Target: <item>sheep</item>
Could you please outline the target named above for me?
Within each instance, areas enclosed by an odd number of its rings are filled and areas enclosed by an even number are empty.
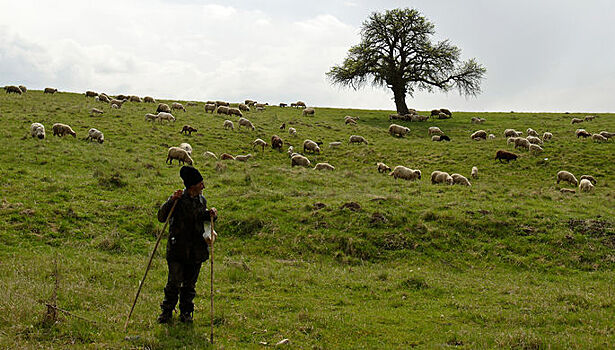
[[[86,91],[85,94],[86,97],[97,97],[99,94],[93,91]]]
[[[305,116],[309,115],[310,116],[314,116],[315,112],[315,109],[312,107],[310,107],[303,110],[302,115]]]
[[[533,136],[527,136],[527,138],[526,139],[532,144],[540,145],[544,143],[543,142],[539,137]]]
[[[296,136],[297,134],[297,132],[295,128],[291,127],[289,127],[288,130],[290,136]]]
[[[225,120],[223,125],[224,127],[224,129],[229,129],[234,130],[234,126],[233,122],[229,120]]]
[[[103,110],[95,108],[92,108],[90,112],[90,116],[99,115],[103,114]]]
[[[560,191],[562,193],[568,193],[575,194],[576,192],[576,190],[575,189],[561,188]]]
[[[432,184],[445,183],[449,185],[453,185],[453,179],[448,173],[439,171],[433,171],[431,175],[431,182]]]
[[[607,142],[608,140],[607,138],[600,134],[594,134],[590,137],[592,137],[592,141],[593,140],[596,142]]]
[[[504,136],[508,138],[509,137],[518,137],[522,135],[522,132],[518,132],[513,129],[506,129],[504,133]]]
[[[467,178],[460,174],[454,173],[449,176],[451,176],[453,180],[453,184],[457,184],[466,186],[471,187],[471,184]]]
[[[193,162],[193,161],[187,151],[179,147],[170,147],[168,150],[167,158],[165,162],[165,163],[172,164],[172,160],[177,159],[179,164],[186,163],[192,166]]]
[[[295,104],[297,108],[303,107],[301,108],[306,108],[306,106],[305,102],[301,101],[297,101]]]
[[[444,134],[439,127],[432,126],[434,127],[428,127],[428,135],[444,135]]]
[[[198,132],[198,130],[194,128],[189,125],[184,125],[181,131],[179,132],[182,133],[191,135],[192,132]]]
[[[391,168],[384,163],[382,162],[378,162],[376,163],[378,172],[381,173],[390,172],[391,170]]]
[[[129,101],[131,102],[135,102],[140,103],[142,102],[142,99],[138,96],[133,95],[129,97]]]
[[[53,136],[57,136],[61,137],[67,134],[71,135],[76,138],[76,134],[70,126],[65,124],[59,123],[54,123],[52,127],[53,132]]]
[[[318,144],[312,140],[306,139],[303,144],[303,149],[304,153],[307,153],[307,151],[312,151],[310,152],[314,153],[320,154],[320,148]]]
[[[269,105],[266,103],[255,103],[254,105],[257,109],[259,108],[263,108],[264,111],[265,106]]]
[[[121,108],[123,104],[126,100],[125,100],[114,99],[110,100],[111,107],[114,108],[120,109]],[[117,107],[114,107],[115,106]]]
[[[290,104],[290,107],[293,108],[297,108],[297,104],[293,102],[293,103]]]
[[[256,101],[247,99],[244,102],[244,104],[248,106],[252,105],[256,103]]]
[[[229,102],[221,101],[215,101],[216,107],[224,106],[229,107],[230,105],[230,103]]]
[[[443,135],[439,136],[438,135],[434,135],[434,136],[438,136],[438,138],[438,139],[434,141],[452,141],[451,140],[447,135]],[[434,142],[433,138],[432,136],[432,142],[433,140]]]
[[[238,106],[238,109],[241,111],[250,111],[250,108],[246,105],[248,104],[244,104],[240,103]]]
[[[111,100],[106,94],[102,93],[96,97],[98,101],[108,103],[110,103]]]
[[[487,135],[486,131],[482,130],[478,130],[471,134],[471,139],[476,140],[486,140],[487,136]]]
[[[228,112],[227,115],[235,115],[239,117],[243,117],[243,113],[237,108],[228,108]]]
[[[433,109],[435,110],[431,110],[431,115],[432,117],[437,116],[442,112],[438,109]]]
[[[489,134],[488,137],[488,139],[494,139],[497,137],[493,134]]]
[[[247,119],[242,117],[242,118],[239,119],[238,124],[239,124],[238,129],[239,130],[241,126],[249,127],[250,128],[254,131],[255,129],[254,125]]]
[[[23,85],[19,85],[18,88],[20,89],[22,93],[26,93],[28,91],[26,87]]]
[[[582,137],[584,138],[591,137],[591,134],[584,129],[577,129],[575,132],[577,138]]]
[[[186,112],[186,110],[184,106],[180,103],[174,102],[173,104],[172,102],[171,109],[174,110],[184,110],[182,111]]]
[[[227,153],[223,153],[222,155],[221,153],[220,160],[235,160],[235,157]]]
[[[288,150],[287,151],[288,156],[289,154],[289,159],[290,157],[291,159],[294,152],[294,148],[293,146],[289,146]]]
[[[593,190],[594,186],[588,179],[582,179],[579,184],[579,192],[589,192]]]
[[[542,137],[543,141],[548,141],[552,140],[553,134],[549,132],[545,132]]]
[[[216,105],[214,104],[209,104],[209,103],[204,105],[204,109],[206,113],[209,111],[213,114],[216,108]]]
[[[256,107],[256,111],[258,112],[262,112],[266,109],[263,107]]]
[[[534,129],[531,128],[528,128],[526,132],[528,135],[536,137],[539,137],[538,131],[537,133]]]
[[[581,123],[585,120],[577,118],[573,118],[571,121],[571,125],[573,125],[577,123]]]
[[[235,158],[236,161],[246,162],[253,156],[250,154],[246,154],[248,155],[237,155]]]
[[[357,125],[357,122],[352,118],[348,118],[344,120],[346,125],[350,124],[353,125]]]
[[[116,98],[118,100],[128,100],[129,98],[130,97],[125,95],[121,94],[119,95],[117,95]]]
[[[203,156],[206,158],[213,158],[217,160],[219,158],[215,155],[216,154],[210,151],[207,151],[203,153]]]
[[[86,137],[86,140],[96,141],[100,143],[101,145],[104,141],[104,134],[100,131],[94,128],[90,128],[88,132],[88,137]]]
[[[175,122],[176,120],[176,119],[172,114],[165,112],[160,112],[157,114],[157,118],[161,124],[163,120],[166,120],[170,122]]]
[[[452,117],[452,112],[447,109],[443,108],[442,109],[441,107],[440,112],[445,114],[449,117]]]
[[[537,144],[530,144],[529,151],[530,153],[535,154],[539,154],[543,152],[543,148]]]
[[[410,130],[409,128],[399,125],[395,124],[391,124],[389,127],[388,131],[390,135],[395,136],[404,137]]]
[[[578,181],[575,176],[571,173],[567,171],[559,171],[557,174],[557,183],[558,185],[561,181],[565,181],[576,186],[578,185]]]
[[[516,139],[515,140],[515,149],[518,148],[524,148],[528,151],[531,143],[525,138],[520,137]]]
[[[294,167],[295,165],[308,167],[310,166],[310,162],[309,159],[299,154],[296,154],[291,157],[291,167]]]
[[[584,121],[593,121],[596,117],[597,116],[588,115],[590,116],[586,116],[584,117]]]
[[[334,142],[330,142],[329,145],[330,148],[335,148],[339,147],[342,143],[343,142],[336,141]]]
[[[171,113],[171,109],[170,108],[167,104],[163,103],[159,103],[157,108],[156,113],[164,112],[167,113]]]
[[[144,102],[147,103],[156,103],[156,101],[153,97],[149,96],[145,96],[143,99]]]
[[[600,134],[601,135],[606,138],[609,139],[615,136],[615,133],[605,131],[601,131]]]
[[[190,157],[192,154],[192,148],[190,144],[186,143],[181,143],[178,147],[186,151]]]
[[[364,137],[363,137],[359,135],[351,135],[349,138],[349,143],[365,143],[367,146],[368,142]]]
[[[45,137],[45,129],[43,124],[35,122],[31,124],[31,137],[35,137],[39,139],[44,139]]]
[[[317,163],[314,168],[314,170],[328,170],[332,171],[336,168],[328,163]]]
[[[445,113],[441,113],[443,112],[439,113],[437,118],[440,119],[448,119],[452,117],[450,116]]]
[[[158,115],[149,113],[148,113],[146,114],[145,115],[145,121],[150,121],[154,122],[154,121],[158,120]]]
[[[507,163],[511,161],[509,160],[516,160],[518,157],[518,155],[511,152],[509,152],[505,150],[498,150],[496,153],[495,160],[499,160],[500,162],[501,163],[503,159],[507,161]]]
[[[389,174],[389,176],[393,176],[395,178],[393,179],[401,178],[401,179],[414,181],[415,180],[421,179],[421,171],[419,170],[415,170],[399,165],[394,168]],[[380,167],[379,170],[380,172]]]
[[[589,180],[593,185],[596,185],[597,183],[597,181],[593,176],[589,175],[582,175],[580,178],[581,181],[585,179]]]
[[[4,88],[6,93],[8,94],[11,93],[15,93],[19,95],[22,95],[22,92],[20,88],[16,86],[5,86]]]
[[[229,113],[229,107],[227,106],[218,106],[216,110],[216,113],[219,114],[223,114],[228,115]]]
[[[438,135],[433,135],[431,139],[431,141],[440,141],[440,136]]]
[[[514,145],[516,141],[519,137],[509,137],[507,140],[507,145],[508,145],[512,143]]]
[[[252,142],[253,148],[253,149],[257,146],[261,146],[262,148],[263,153],[264,151],[264,149],[267,145],[266,141],[263,140],[259,138],[257,138]]]
[[[481,124],[487,120],[482,118],[476,117],[472,117],[471,119],[471,123],[474,124]]]
[[[111,108],[114,109],[120,109],[121,107],[121,105],[117,104],[111,104]]]
[[[271,139],[271,145],[272,149],[278,149],[279,152],[283,151],[282,150],[283,145],[283,141],[279,136],[275,135],[273,135]]]
[[[279,103],[279,107],[286,107],[289,106],[285,103]]]
[[[474,178],[478,178],[478,169],[475,165],[474,167],[472,167],[471,173],[471,177]]]
[[[55,88],[45,88],[44,91],[45,94],[55,94],[58,90]]]

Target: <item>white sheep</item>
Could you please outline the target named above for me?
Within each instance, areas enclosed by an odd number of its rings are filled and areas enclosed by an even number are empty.
[[[233,122],[229,120],[225,120],[223,125],[224,127],[224,129],[229,129],[234,130],[234,126]]]
[[[577,123],[581,123],[585,120],[577,118],[573,118],[571,121],[571,123],[572,125]]]
[[[368,141],[363,137],[359,135],[351,135],[349,138],[349,143],[363,143],[368,144]]]
[[[328,163],[317,163],[314,168],[314,170],[331,170],[332,172],[336,168]]]
[[[158,115],[153,114],[149,113],[145,114],[145,121],[150,121],[154,122],[154,121],[158,120]]]
[[[607,142],[608,140],[607,138],[600,134],[594,134],[590,137],[592,137],[592,141],[593,140],[596,142]]]
[[[389,176],[393,176],[395,179],[399,178],[412,181],[416,180],[421,179],[421,171],[419,170],[415,170],[399,165],[394,168],[392,172],[389,173]]]
[[[594,186],[589,179],[582,179],[579,184],[579,192],[589,192],[593,190]]]
[[[95,140],[100,143],[102,144],[104,141],[104,134],[100,131],[94,128],[90,128],[88,132],[88,138],[87,136],[86,140]]]
[[[76,134],[70,126],[65,124],[59,123],[54,123],[52,127],[53,132],[53,136],[57,136],[56,135],[61,137],[66,135],[67,134],[71,135],[76,138]]]
[[[179,148],[184,149],[191,157],[192,153],[192,148],[190,144],[186,143],[181,143],[179,146]]]
[[[334,142],[330,142],[329,145],[330,148],[335,148],[339,147],[342,143],[343,142],[336,141]]]
[[[449,185],[453,185],[453,179],[448,173],[439,171],[433,171],[431,175],[431,183],[434,184],[441,183],[445,183]]]
[[[453,184],[458,184],[470,187],[471,185],[471,184],[467,178],[460,174],[454,173],[450,175],[453,180]]]
[[[294,153],[294,148],[293,146],[289,146],[288,150],[287,151],[288,156],[289,154],[289,158],[292,158],[292,154]]]
[[[311,151],[309,152],[320,154],[320,148],[318,144],[312,140],[306,139],[303,144],[303,152],[306,153],[308,152],[306,151]]]
[[[216,106],[213,102],[212,104],[208,103],[204,105],[204,109],[206,113],[209,111],[213,114],[216,108]]]
[[[428,135],[444,135],[444,134],[439,127],[432,126],[434,127],[428,127]]]
[[[471,139],[476,140],[486,140],[487,136],[487,132],[483,130],[478,130],[471,134]]]
[[[227,114],[230,115],[235,115],[239,117],[243,117],[243,114],[240,109],[236,108],[229,108]]]
[[[145,103],[156,103],[156,101],[153,97],[149,96],[145,96],[143,99]]]
[[[512,144],[510,143],[515,144],[516,140],[520,137],[509,137],[507,140],[507,145]]]
[[[312,107],[308,107],[310,108],[305,108],[302,113],[303,116],[308,116],[306,115],[313,116],[314,116],[315,112],[315,109]]]
[[[404,136],[409,132],[410,132],[410,129],[406,127],[399,125],[395,124],[391,124],[389,127],[388,131],[390,135],[395,136],[403,137]]]
[[[226,106],[219,105],[218,107],[217,105],[216,113],[219,114],[223,114],[228,115],[229,113],[229,108],[230,107]]]
[[[310,162],[309,159],[299,154],[296,154],[291,157],[291,167],[293,167],[296,165],[300,166],[304,166],[308,167],[310,166]]]
[[[543,142],[539,137],[533,136],[527,136],[526,139],[532,144],[540,145],[544,143]]]
[[[171,110],[184,110],[182,111],[186,112],[186,110],[184,106],[180,103],[174,102],[171,106]]]
[[[529,136],[539,137],[538,131],[537,133],[533,128],[532,130],[532,128],[528,128],[526,132]]]
[[[193,161],[187,151],[181,148],[177,147],[170,147],[168,150],[168,154],[165,163],[172,164],[172,160],[174,159],[178,160],[179,164],[186,163],[192,166],[193,162]]]
[[[570,183],[576,186],[578,185],[578,181],[575,176],[571,173],[567,171],[559,171],[557,174],[557,183],[558,185],[561,181],[565,181]]]
[[[513,129],[506,129],[504,133],[504,136],[507,137],[518,137],[522,135],[522,132],[518,132]]]
[[[218,158],[215,153],[214,153],[210,151],[207,151],[203,153],[203,156],[206,158],[213,158],[217,160]]]
[[[593,176],[589,175],[582,175],[580,178],[580,180],[586,179],[590,181],[593,185],[596,185],[597,183],[597,181]]]
[[[159,112],[157,115],[157,117],[160,123],[164,120],[175,122],[176,120],[174,116],[170,113],[164,112]]]
[[[387,172],[391,171],[390,167],[386,165],[386,164],[382,162],[378,162],[377,165],[378,172],[381,173]]]
[[[238,106],[239,110],[242,111],[250,111],[250,109],[247,104],[245,104],[239,103]]]
[[[295,128],[291,127],[289,127],[288,130],[290,136],[296,136],[297,134],[297,130]]]
[[[100,115],[103,114],[103,110],[98,109],[96,108],[92,108],[90,112],[91,117],[92,116],[96,115]]]
[[[553,136],[553,134],[549,132],[545,132],[542,137],[543,141],[548,141],[552,140]]]
[[[530,144],[529,148],[529,152],[533,154],[539,154],[543,152],[543,148],[537,144]]]
[[[43,124],[34,122],[36,123],[34,123],[31,124],[31,137],[35,137],[39,139],[44,139],[45,137],[45,129]]]
[[[259,138],[257,138],[252,142],[253,148],[253,149],[258,146],[261,146],[264,153],[264,149],[267,145],[267,142]]]
[[[494,139],[497,137],[493,134],[489,134],[488,137],[488,139]]]
[[[474,167],[472,167],[471,173],[471,177],[474,178],[478,178],[478,169],[475,165]]]
[[[440,137],[442,136],[439,135],[433,135],[431,139],[431,141],[440,141]]]
[[[238,130],[243,126],[250,128],[254,131],[255,129],[254,125],[247,119],[242,117],[243,118],[240,118],[238,122],[239,126],[238,125]]]
[[[601,135],[606,138],[609,139],[613,137],[615,137],[615,133],[612,132],[602,131],[601,130],[600,135]]]
[[[520,137],[516,139],[515,140],[515,148],[524,148],[527,150],[529,150],[530,146],[530,142],[525,138]]]
[[[238,161],[246,162],[253,156],[250,154],[246,154],[248,155],[239,155],[235,156],[235,160]]]

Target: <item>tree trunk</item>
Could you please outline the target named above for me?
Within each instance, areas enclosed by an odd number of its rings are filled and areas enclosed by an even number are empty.
[[[400,115],[404,115],[409,113],[409,111],[405,101],[406,94],[406,90],[404,86],[393,86],[392,89],[394,93],[394,99],[396,106],[397,113]]]

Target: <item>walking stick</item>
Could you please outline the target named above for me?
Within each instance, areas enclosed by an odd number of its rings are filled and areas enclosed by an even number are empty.
[[[124,331],[126,331],[128,323],[137,301],[143,284],[145,280],[149,270],[154,256],[160,241],[162,237],[172,214],[178,201],[176,199],[168,215],[164,226],[162,230],[158,236],[155,246],[152,252],[143,277],[139,284],[139,286],[133,303],[129,313],[126,320],[124,327]]]
[[[213,344],[214,342],[214,243],[215,239],[214,228],[214,221],[212,216],[210,214],[211,236],[211,245],[210,268],[210,301],[211,305],[210,306],[210,316],[211,320],[210,325],[210,343]]]

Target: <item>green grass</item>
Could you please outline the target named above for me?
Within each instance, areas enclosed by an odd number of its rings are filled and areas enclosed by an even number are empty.
[[[155,324],[166,276],[163,249],[159,249],[126,333],[121,330],[161,225],[156,220],[157,207],[175,190],[182,187],[178,164],[165,165],[167,148],[186,141],[192,145],[195,165],[205,177],[205,195],[210,206],[218,207],[216,258],[216,342],[225,348],[259,348],[289,338],[291,348],[502,348],[527,349],[556,348],[614,348],[613,316],[615,312],[615,193],[612,175],[615,170],[615,144],[576,139],[570,118],[586,114],[478,113],[454,112],[453,119],[404,124],[412,130],[404,139],[388,136],[388,111],[317,108],[315,117],[302,117],[299,109],[273,107],[244,115],[256,125],[256,131],[225,131],[222,126],[225,117],[204,113],[203,104],[176,113],[176,124],[145,123],[144,114],[155,110],[156,105],[126,102],[120,111],[77,94],[44,95],[41,91],[30,91],[22,97],[0,93],[0,288],[0,348],[206,348],[209,335],[209,261],[203,267],[197,289],[195,323],[191,328],[175,322],[168,327]],[[308,155],[312,163],[328,162],[337,168],[331,173],[291,166],[286,152],[252,150],[251,142],[258,137],[268,141],[275,133],[299,150],[305,138],[325,141],[320,155]],[[519,161],[502,164],[493,160],[496,149],[510,149],[502,135],[506,127],[524,131],[529,127],[555,134],[542,155],[533,157],[523,150]],[[596,176],[598,183],[593,193],[561,194],[554,178],[559,169]],[[67,315],[52,325],[44,323],[45,307],[38,301],[50,299],[54,288],[54,260],[59,266],[58,306],[98,323],[91,324]],[[422,170],[422,181],[408,182],[377,173],[377,161]],[[435,170],[460,173],[471,179],[472,187],[430,185],[429,174]],[[597,119],[580,125],[590,131],[615,130],[615,116],[602,113]],[[248,163],[204,159],[204,152],[255,155]],[[78,137],[52,137],[51,125],[57,122],[71,124]],[[438,126],[452,138],[450,143],[432,142],[427,135],[428,126]],[[39,141],[28,136],[31,122],[42,122],[48,137]],[[83,141],[92,126],[105,133],[104,145]],[[497,135],[496,139],[475,143],[468,136],[478,128]],[[370,145],[347,145],[351,134],[366,136]],[[278,129],[282,122],[299,130],[296,138]],[[358,126],[344,126],[344,115],[360,116]],[[199,129],[191,137],[179,134],[184,123]],[[104,108],[104,117],[89,117],[91,107]],[[488,119],[482,126],[470,125],[472,115]],[[340,207],[347,202],[359,203],[360,211]],[[479,167],[479,179],[468,177],[472,166]],[[343,141],[341,148],[328,148],[331,141]]]

